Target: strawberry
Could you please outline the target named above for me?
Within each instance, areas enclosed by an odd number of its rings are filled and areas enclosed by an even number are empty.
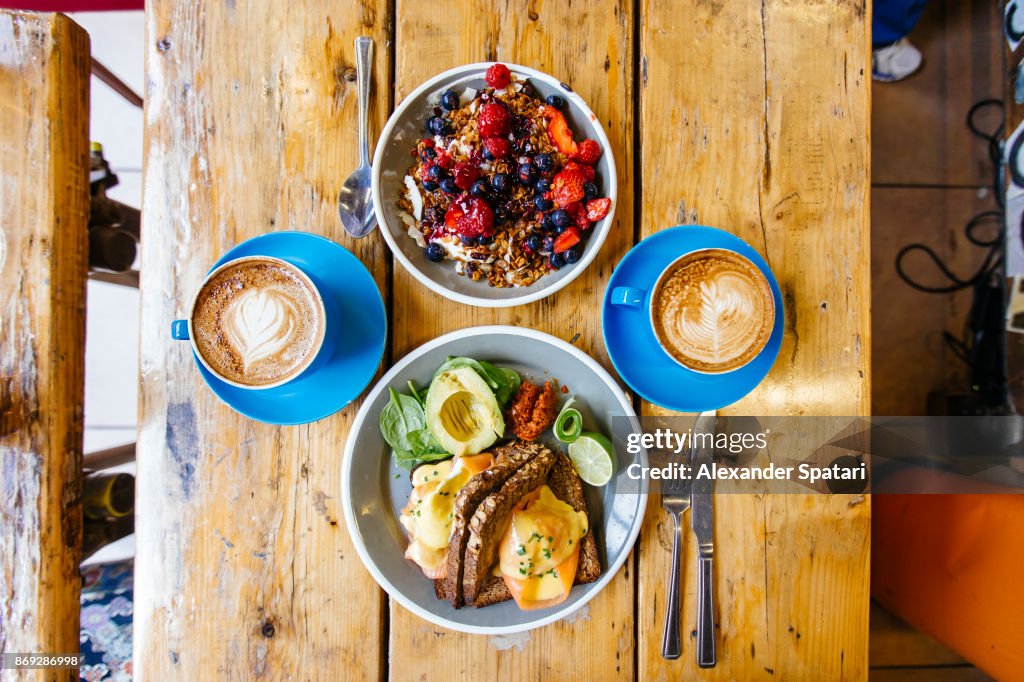
[[[484,138],[491,137],[501,137],[505,136],[510,132],[512,120],[512,115],[504,105],[492,102],[488,102],[482,106],[478,115],[478,127],[480,136]]]
[[[465,237],[489,236],[493,234],[494,228],[494,213],[489,204],[483,199],[463,194],[453,201],[445,215],[445,224],[448,230]]]
[[[610,210],[611,202],[611,198],[597,198],[586,203],[586,213],[587,219],[591,222],[596,222],[607,216]]]
[[[552,143],[559,151],[567,156],[572,157],[577,153],[578,147],[573,138],[573,134],[562,112],[551,106],[543,106],[542,111],[543,115],[548,121],[547,133]]]
[[[569,227],[556,238],[553,250],[556,254],[561,253],[578,244],[581,240],[580,231],[575,227]]]
[[[478,179],[480,175],[480,169],[468,161],[460,161],[455,166],[453,173],[455,184],[461,189],[468,191],[474,181]]]
[[[503,64],[499,63],[495,63],[486,70],[485,79],[488,85],[495,89],[503,89],[507,87],[511,78],[509,69]]]
[[[591,223],[587,217],[587,212],[582,204],[575,204],[578,208],[574,215],[574,222],[578,229],[582,232],[590,229]]]
[[[591,166],[583,165],[574,161],[569,161],[562,167],[566,170],[572,170],[581,172],[585,177],[587,182],[593,181],[595,177],[595,169]]]
[[[564,208],[584,198],[584,185],[587,181],[586,177],[582,170],[566,168],[559,172],[553,179],[551,183],[550,198],[557,207]]]
[[[483,146],[494,159],[498,159],[505,158],[511,154],[511,145],[508,139],[501,137],[490,137],[483,140]]]
[[[578,148],[577,152],[573,158],[580,163],[585,165],[592,166],[599,160],[602,154],[602,150],[599,143],[595,140],[587,139],[578,144]]]

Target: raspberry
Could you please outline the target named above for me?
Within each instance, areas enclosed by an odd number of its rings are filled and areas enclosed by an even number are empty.
[[[583,186],[587,180],[582,170],[573,168],[565,168],[554,177],[551,184],[550,198],[558,208],[564,208],[584,198]]]
[[[512,120],[512,115],[505,106],[491,102],[481,106],[478,118],[478,127],[480,136],[484,138],[493,137],[502,137],[507,135],[510,131]]]
[[[495,89],[503,89],[507,87],[510,81],[510,73],[508,67],[500,63],[495,63],[486,70],[485,79],[489,86]]]
[[[498,137],[490,137],[483,140],[483,146],[494,159],[499,159],[508,157],[511,152],[511,144],[506,138]]]
[[[494,213],[489,204],[483,199],[463,194],[458,197],[451,205],[445,215],[445,223],[447,228],[463,237],[491,236],[494,231]]]
[[[478,179],[480,175],[480,170],[474,165],[467,161],[461,161],[456,164],[453,172],[455,184],[462,190],[468,191],[472,185],[474,181]]]
[[[581,164],[575,161],[568,161],[563,167],[564,170],[570,170],[577,171],[583,174],[587,182],[593,181],[595,177],[595,171],[593,167]]]
[[[602,154],[602,150],[597,140],[587,139],[578,144],[577,154],[573,158],[580,163],[590,166],[594,165],[598,161]]]

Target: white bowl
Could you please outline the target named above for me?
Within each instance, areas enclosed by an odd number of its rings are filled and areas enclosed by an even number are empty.
[[[565,100],[564,113],[577,138],[597,139],[604,153],[595,166],[598,186],[604,196],[612,200],[611,209],[606,217],[592,226],[584,243],[584,249],[579,262],[549,273],[528,287],[496,288],[457,274],[451,260],[435,263],[427,260],[423,251],[408,234],[397,204],[406,174],[412,163],[410,153],[417,140],[425,136],[424,125],[442,92],[452,86],[459,92],[466,87],[485,88],[484,74],[491,62],[465,65],[442,73],[424,83],[403,100],[389,119],[378,141],[373,161],[372,192],[377,222],[385,240],[396,258],[420,283],[450,300],[481,307],[509,307],[539,300],[564,287],[581,274],[596,256],[613,224],[617,201],[617,178],[613,153],[607,136],[597,117],[578,94],[555,78],[533,69],[505,62],[513,74],[529,79],[540,97],[557,94]]]

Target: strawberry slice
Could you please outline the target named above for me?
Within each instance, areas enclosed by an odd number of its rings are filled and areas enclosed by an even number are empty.
[[[445,225],[449,230],[465,237],[491,236],[494,231],[494,216],[493,211],[489,204],[481,198],[463,194],[453,201],[445,215]]]
[[[556,175],[551,182],[550,199],[558,208],[565,208],[574,203],[584,199],[584,185],[587,181],[585,174],[577,169],[565,168]]]
[[[543,106],[542,113],[548,122],[547,130],[549,138],[558,151],[570,157],[575,156],[579,148],[573,138],[573,133],[561,111],[551,106]]]
[[[577,153],[573,158],[580,163],[589,166],[593,166],[600,158],[603,153],[599,143],[595,140],[587,139],[579,143]]]
[[[581,241],[581,236],[579,230],[575,227],[569,227],[556,238],[553,248],[554,253],[561,253],[567,250],[577,244]]]
[[[586,203],[586,211],[587,219],[591,222],[596,222],[607,216],[610,210],[611,202],[611,198],[597,198]]]
[[[563,168],[567,170],[573,170],[581,172],[588,182],[594,180],[596,174],[593,167],[581,164],[575,161],[567,161]]]

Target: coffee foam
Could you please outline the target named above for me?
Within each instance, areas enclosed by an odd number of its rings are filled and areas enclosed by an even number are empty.
[[[322,313],[315,293],[307,282],[292,267],[273,260],[253,259],[225,268],[206,283],[198,296],[192,319],[192,329],[199,352],[215,372],[236,383],[252,386],[271,384],[290,378],[304,369],[311,354],[317,350],[323,331]]]
[[[722,250],[707,250],[683,259],[664,275],[654,294],[652,315],[656,334],[668,352],[686,367],[705,372],[722,372],[738,368],[753,359],[766,345],[774,323],[774,300],[766,278],[752,263],[737,254]]]

